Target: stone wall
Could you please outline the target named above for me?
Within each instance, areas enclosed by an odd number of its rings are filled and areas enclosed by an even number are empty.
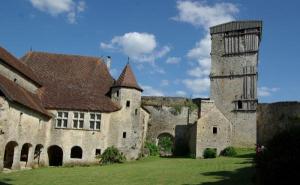
[[[3,166],[4,154],[6,145],[10,142],[14,142],[14,151],[12,169],[18,169],[23,166],[24,167],[25,165],[30,166],[34,161],[34,153],[35,147],[39,144],[45,145],[47,138],[47,128],[50,122],[42,116],[18,104],[13,103],[7,101],[4,97],[0,97],[0,130],[2,131],[0,137],[0,170]],[[27,143],[30,145],[29,152],[28,160],[27,164],[20,162],[20,157],[22,146]],[[40,160],[41,163],[45,163],[45,157]]]
[[[190,145],[196,146],[194,151],[193,149],[191,154],[197,157],[203,157],[203,151],[207,148],[213,148],[217,149],[217,155],[226,147],[231,145],[232,125],[228,119],[220,112],[214,104],[210,101],[211,102],[203,102],[201,106],[206,110],[206,114],[203,114],[196,124],[196,129],[191,132],[192,136],[190,141]],[[193,136],[195,131],[196,136],[197,137]]]
[[[258,105],[257,110],[257,139],[259,144],[261,144],[265,145],[275,134],[287,129],[291,128],[295,126],[300,126],[300,102],[278,102],[274,103],[269,103],[271,104],[263,103]]]
[[[196,105],[192,104],[189,100],[185,98],[175,97],[142,97],[142,104],[150,113],[150,119],[148,125],[147,139],[152,141],[157,142],[158,137],[162,134],[168,134],[173,136],[175,144],[175,153],[179,155],[183,155],[188,153],[189,149],[188,150],[189,130],[189,125],[196,122],[198,118],[198,109]]]

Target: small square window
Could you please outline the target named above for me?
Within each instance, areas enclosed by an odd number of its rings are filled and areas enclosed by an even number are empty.
[[[126,138],[126,132],[123,132],[123,138]]]
[[[217,134],[217,127],[213,127],[213,134]]]
[[[127,101],[126,103],[126,107],[130,107],[130,101]]]
[[[96,156],[101,155],[101,149],[96,149],[95,154]]]
[[[238,101],[238,109],[243,109],[243,105],[242,101]]]

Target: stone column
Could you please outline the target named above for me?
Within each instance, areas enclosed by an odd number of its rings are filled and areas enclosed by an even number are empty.
[[[34,161],[34,151],[33,146],[30,146],[28,150],[28,153],[27,162],[25,167],[32,167],[32,165]]]
[[[19,150],[19,146],[15,146],[14,149],[13,163],[11,169],[20,169],[20,157],[21,151]]]

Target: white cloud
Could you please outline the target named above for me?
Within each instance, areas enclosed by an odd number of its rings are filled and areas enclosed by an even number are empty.
[[[186,79],[182,81],[185,86],[192,91],[193,94],[199,94],[207,92],[210,86],[210,79],[206,77],[207,78],[198,78],[190,79]]]
[[[168,86],[169,85],[169,81],[167,80],[161,80],[160,86]]]
[[[144,96],[164,96],[164,93],[161,91],[153,88],[153,87],[145,85],[146,86],[142,85],[142,89],[144,90],[143,93]]]
[[[280,89],[278,88],[271,88],[263,86],[264,87],[259,87],[258,90],[258,96],[260,97],[264,97],[271,96],[273,92],[274,93],[276,92]]]
[[[121,36],[117,36],[113,37],[111,41],[108,43],[101,42],[99,46],[103,49],[110,50],[122,51],[125,55],[129,56],[133,61],[141,62],[139,63],[146,62],[153,63],[156,59],[164,57],[171,49],[169,46],[164,46],[160,48],[158,48],[158,44],[154,35],[153,34],[145,33],[133,32],[129,32]]]
[[[176,64],[180,63],[181,59],[180,57],[168,57],[166,61],[167,64]]]
[[[78,13],[83,12],[85,11],[86,7],[86,5],[84,1],[75,2],[74,0],[30,0],[31,3],[33,7],[34,7],[41,11],[48,13],[53,16],[57,16],[61,14],[65,14],[67,16],[68,22],[72,24],[76,23],[76,19],[78,15]]]
[[[187,92],[183,91],[178,90],[177,92],[176,90],[176,94],[177,96],[186,97],[186,93]]]
[[[109,70],[111,75],[115,78],[116,78],[118,74],[118,70],[115,68],[110,68]]]
[[[211,48],[211,40],[209,32],[209,27],[234,20],[234,15],[239,12],[239,11],[236,5],[229,3],[218,3],[211,5],[206,4],[205,2],[191,1],[177,1],[178,16],[173,17],[173,20],[189,23],[198,28],[202,28],[205,32],[205,36],[198,41],[195,45],[195,47],[188,51],[187,56],[190,60],[196,61],[196,66],[192,66],[192,68],[187,71],[187,74],[194,78],[189,79],[185,79],[183,82],[187,88],[191,90],[194,94],[200,94],[208,91],[210,83],[208,76],[210,72],[211,64],[210,52]]]
[[[226,22],[233,20],[233,15],[239,12],[238,8],[234,4],[228,3],[217,3],[211,6],[204,3],[205,2],[187,1],[177,1],[177,9],[179,10],[179,14],[175,17],[173,19],[178,21],[190,23],[191,24],[198,27],[202,27],[208,30],[210,28],[209,27]]]

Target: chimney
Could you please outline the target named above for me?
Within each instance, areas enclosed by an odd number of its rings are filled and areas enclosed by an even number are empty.
[[[110,69],[111,63],[111,56],[107,56],[105,59],[105,63],[106,63],[108,69]]]

